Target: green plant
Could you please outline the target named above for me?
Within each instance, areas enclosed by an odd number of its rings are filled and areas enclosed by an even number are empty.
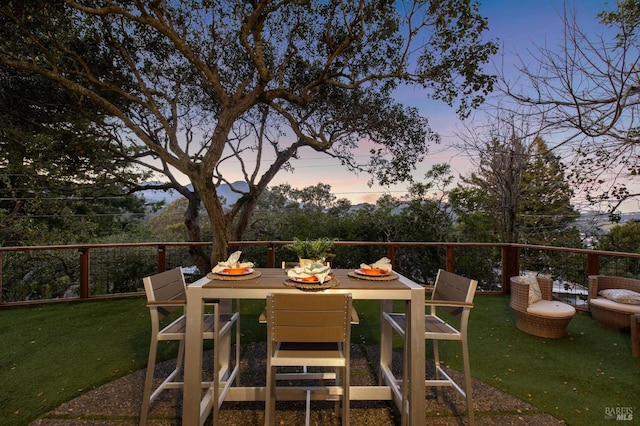
[[[325,261],[326,259],[334,257],[335,254],[328,252],[332,249],[336,239],[331,239],[326,237],[312,240],[301,240],[295,237],[293,243],[283,246],[287,249],[294,252],[299,258]]]

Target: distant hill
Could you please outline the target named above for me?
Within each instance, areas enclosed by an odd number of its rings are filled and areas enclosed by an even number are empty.
[[[226,201],[225,206],[233,205],[239,199],[242,194],[233,191],[230,185],[222,184],[217,187],[217,190],[219,197],[223,197]],[[236,191],[244,192],[248,192],[249,188],[248,184],[243,181],[236,181],[231,184]]]
[[[609,221],[609,216],[605,213],[582,212],[580,216],[576,221],[575,225],[582,233],[592,233],[597,230],[604,232],[608,232],[615,224]],[[156,203],[164,200],[165,207],[182,196],[176,190],[163,191],[157,190],[145,190],[140,193],[148,203]],[[225,199],[225,207],[228,207],[236,202],[239,198],[241,194],[234,192],[229,184],[223,184],[218,187],[218,194]],[[621,214],[620,224],[630,221],[640,221],[640,212],[630,212]],[[248,192],[248,184],[243,181],[236,181],[231,184],[237,191]],[[367,203],[361,203],[352,206],[350,211],[354,212],[370,204]],[[402,204],[393,213],[399,213],[407,204]],[[193,185],[186,186],[191,190]],[[148,184],[153,184],[153,181]]]
[[[621,214],[619,223],[610,222],[610,218],[607,213],[583,212],[576,221],[576,227],[583,232],[593,232],[594,230],[598,230],[602,232],[608,232],[612,228],[618,224],[621,224],[632,221],[640,221],[640,212],[630,212]]]
[[[163,201],[165,206],[170,204],[181,197],[181,194],[174,190],[169,190],[165,191],[159,190],[145,190],[140,192],[141,196],[149,203],[157,203]],[[223,184],[218,186],[217,190],[220,197],[224,197],[225,201],[225,207],[233,204],[240,198],[241,194],[232,190],[230,185],[226,184]],[[243,181],[238,181],[231,184],[236,190],[244,192],[248,191],[248,184]],[[186,186],[191,190],[193,189],[192,185],[190,184]],[[148,183],[153,185],[153,182]]]

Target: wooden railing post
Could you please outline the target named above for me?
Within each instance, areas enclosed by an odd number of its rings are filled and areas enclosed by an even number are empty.
[[[165,272],[166,270],[166,247],[163,245],[159,245],[157,248],[157,269],[158,273]]]
[[[599,255],[594,253],[588,253],[587,256],[587,274],[590,275],[598,275],[600,274],[600,270]]]
[[[510,294],[510,277],[519,275],[520,271],[519,262],[519,248],[509,245],[505,246],[502,246],[502,294]]]
[[[272,242],[268,244],[267,263],[267,267],[270,268],[274,268],[275,266],[275,246]]]
[[[446,247],[446,270],[449,272],[455,273],[455,261],[454,246],[448,245]]]
[[[396,246],[392,244],[391,244],[387,246],[387,253],[392,265],[395,265],[395,258],[396,250]]]
[[[79,248],[80,260],[80,286],[79,295],[80,299],[88,299],[89,297],[90,256],[90,248]]]

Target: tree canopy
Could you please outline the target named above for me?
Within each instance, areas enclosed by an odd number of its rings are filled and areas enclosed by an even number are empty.
[[[463,240],[490,241],[565,246],[575,246],[576,236],[572,225],[579,214],[570,203],[573,193],[566,176],[566,168],[558,156],[554,155],[540,136],[530,139],[519,134],[514,126],[501,129],[487,136],[484,144],[474,143],[477,158],[476,167],[468,176],[462,176],[457,188],[451,191],[449,199],[458,219],[458,231],[464,233]],[[489,229],[494,235],[485,235]]]
[[[81,105],[78,97],[61,89],[58,85],[37,75],[21,73],[9,68],[0,66],[0,193],[0,240],[2,245],[48,244],[82,242],[117,232],[140,220],[144,213],[144,207],[141,201],[131,194],[126,183],[133,179],[142,179],[143,175],[130,169],[126,161],[110,154],[113,141],[95,130],[106,123],[97,115],[90,116],[96,111]]]
[[[253,0],[197,1],[61,0],[51,1],[9,0],[0,7],[0,64],[52,80],[102,113],[111,126],[100,129],[119,142],[118,150],[112,153],[160,175],[189,200],[185,220],[191,240],[201,240],[197,217],[202,202],[212,227],[214,245],[211,262],[227,257],[227,241],[241,237],[259,197],[279,170],[292,166],[290,162],[308,148],[339,158],[347,168],[365,170],[384,183],[408,179],[413,168],[438,138],[430,129],[425,116],[393,100],[394,90],[403,84],[424,88],[424,95],[457,107],[459,115],[466,116],[492,88],[494,78],[481,69],[496,50],[496,44],[482,39],[487,23],[472,0],[445,0],[436,2],[376,0],[343,1]],[[224,211],[215,187],[229,178],[227,165],[243,175],[249,188],[230,209]],[[369,151],[370,161],[360,165],[353,153],[360,146]],[[207,268],[207,259],[194,248],[193,256],[201,268]],[[179,182],[186,175],[194,190]]]
[[[568,8],[564,12],[564,38],[559,46],[537,45],[530,60],[522,60],[518,67],[520,76],[530,84],[525,85],[520,81],[513,83],[503,76],[499,87],[520,106],[526,107],[527,120],[539,123],[540,127],[556,132],[562,137],[552,148],[572,154],[570,179],[577,186],[582,186],[591,203],[609,202],[613,213],[625,199],[640,195],[629,188],[628,182],[640,173],[640,166],[637,147],[640,134],[639,112],[640,102],[640,80],[638,76],[640,37],[639,29],[640,3],[636,0],[618,0],[598,15],[602,28],[602,34],[589,34],[577,20],[575,12]]]

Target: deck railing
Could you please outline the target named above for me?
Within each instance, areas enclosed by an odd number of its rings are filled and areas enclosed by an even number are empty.
[[[589,275],[604,273],[611,275],[639,277],[640,273],[640,254],[601,251],[574,248],[512,244],[464,243],[456,242],[383,242],[339,241],[335,246],[334,267],[356,267],[363,261],[373,262],[383,255],[389,257],[397,270],[418,282],[428,284],[438,267],[479,278],[481,291],[509,293],[509,277],[519,274],[521,270],[535,270],[551,273],[557,281],[560,296],[577,305],[584,296]],[[141,277],[177,266],[183,266],[188,278],[195,280],[207,273],[193,268],[187,247],[195,245],[208,247],[211,243],[162,242],[155,243],[97,244],[8,247],[0,247],[0,289],[2,293],[1,307],[74,300],[89,300],[109,297],[140,296],[142,288]],[[290,241],[243,241],[229,243],[232,250],[243,250],[243,259],[253,260],[258,267],[278,267],[283,260],[292,260],[292,254],[282,248]]]

